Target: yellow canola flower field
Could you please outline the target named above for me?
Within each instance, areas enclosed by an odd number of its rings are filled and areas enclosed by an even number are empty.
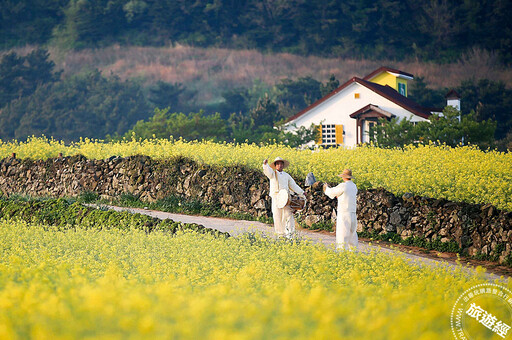
[[[366,253],[336,252],[323,246],[304,242],[277,241],[252,234],[227,239],[188,232],[173,237],[161,232],[146,234],[140,231],[96,230],[57,231],[47,227],[2,220],[0,228],[0,339],[264,339],[451,339],[450,312],[457,298],[464,290],[486,281],[481,272],[471,274],[459,268],[449,269],[411,264],[401,256],[392,256],[377,252]]]
[[[61,153],[65,156],[80,154],[93,159],[103,159],[113,156],[145,155],[160,159],[176,156],[186,156],[204,164],[225,166],[236,165],[243,165],[260,170],[263,159],[279,156],[289,160],[292,166],[287,170],[298,178],[305,178],[307,173],[313,172],[318,181],[339,182],[337,175],[345,168],[352,168],[358,188],[365,189],[382,187],[399,196],[407,192],[428,197],[485,204],[490,203],[501,209],[512,211],[512,152],[481,151],[475,147],[466,146],[453,148],[445,146],[428,145],[415,147],[411,146],[401,149],[382,149],[370,146],[347,149],[341,148],[321,149],[313,151],[295,149],[281,145],[266,145],[199,142],[187,142],[180,140],[153,139],[147,140],[125,140],[118,142],[106,142],[87,139],[67,145],[61,141],[34,137],[25,142],[0,142],[0,157],[9,157],[14,151],[20,158],[43,159],[54,157]]]

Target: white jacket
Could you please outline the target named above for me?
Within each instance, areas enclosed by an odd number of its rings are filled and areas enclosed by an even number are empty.
[[[356,185],[352,181],[348,181],[339,184],[339,185],[333,188],[327,187],[324,193],[332,199],[336,197],[338,198],[338,212],[349,212],[356,213],[356,199],[358,191]]]
[[[273,199],[280,189],[286,189],[290,194],[290,190],[302,196],[304,195],[304,191],[300,188],[289,174],[283,171],[280,172],[271,168],[268,163],[263,165],[263,171],[266,176],[270,179],[270,195]]]

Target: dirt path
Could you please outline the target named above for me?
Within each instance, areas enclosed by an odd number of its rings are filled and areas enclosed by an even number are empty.
[[[161,219],[171,219],[179,222],[200,224],[206,227],[228,233],[233,236],[250,231],[260,232],[271,237],[275,236],[273,229],[270,225],[255,221],[236,220],[223,218],[199,216],[187,215],[135,208],[130,208],[102,205],[103,207],[117,211],[128,211],[134,213],[138,213]],[[453,269],[457,266],[456,262],[457,258],[455,254],[446,253],[442,253],[434,251],[429,252],[419,248],[394,245],[386,242],[369,242],[369,240],[359,239],[359,251],[364,252],[376,250],[389,254],[402,254],[409,260],[420,265],[444,266],[448,269]],[[499,266],[490,262],[463,259],[461,262],[467,264],[463,267],[469,272],[473,272],[477,265],[487,268],[486,276],[491,280],[498,279],[502,281],[501,276],[507,279],[512,276],[512,269],[504,266]],[[316,232],[303,229],[298,229],[298,236],[309,239],[315,243],[321,243],[328,247],[334,247],[335,243],[335,237],[334,233],[322,232]]]

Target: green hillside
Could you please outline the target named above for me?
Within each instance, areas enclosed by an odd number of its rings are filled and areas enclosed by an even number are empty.
[[[0,12],[0,46],[9,47],[25,44],[43,44],[53,40],[68,48],[78,48],[109,45],[116,42],[129,45],[163,45],[177,42],[200,46],[210,46],[236,48],[252,48],[264,51],[290,52],[296,54],[353,57],[402,59],[412,57],[424,60],[453,61],[462,53],[475,47],[496,52],[503,63],[512,62],[512,25],[509,19],[512,14],[512,4],[508,1],[478,0],[454,1],[418,1],[368,0],[323,1],[315,0],[268,1],[254,0],[234,1],[178,0],[168,1],[140,0],[22,0],[18,1],[3,1]]]
[[[195,124],[219,112],[220,134],[209,137],[218,140],[247,140],[256,142],[287,139],[273,130],[273,125],[304,108],[353,76],[363,76],[384,64],[416,75],[409,96],[422,105],[440,107],[445,105],[444,94],[454,88],[462,95],[462,114],[473,112],[479,122],[490,119],[497,122],[495,137],[502,147],[512,142],[511,59],[511,24],[512,4],[500,1],[415,2],[409,1],[289,1],[285,2],[251,1],[234,2],[121,0],[23,0],[15,2],[1,2],[0,16],[0,140],[23,139],[29,136],[43,134],[66,140],[75,140],[80,137],[102,138],[135,133],[139,136],[152,135],[150,119],[158,124],[184,113],[184,124]],[[157,116],[157,110],[168,108],[169,116]],[[172,130],[159,128],[159,135],[174,134]],[[187,137],[197,138],[197,133]]]

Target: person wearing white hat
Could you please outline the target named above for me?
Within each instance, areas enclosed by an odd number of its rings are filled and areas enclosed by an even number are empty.
[[[279,236],[284,236],[288,238],[292,237],[295,231],[295,222],[292,209],[287,205],[281,208],[278,207],[277,202],[277,197],[279,192],[284,189],[289,195],[291,190],[296,193],[305,200],[304,190],[300,188],[289,174],[283,171],[283,169],[289,166],[289,162],[281,157],[277,157],[270,165],[267,158],[263,162],[263,171],[270,181],[270,196],[272,199],[272,212],[273,216],[275,233]]]
[[[337,212],[336,235],[336,249],[357,249],[358,245],[356,208],[357,187],[353,181],[352,172],[350,169],[344,169],[342,173],[338,176],[342,177],[343,181],[338,186],[331,188],[325,183],[323,187],[325,194],[333,200],[336,196],[338,200]]]

